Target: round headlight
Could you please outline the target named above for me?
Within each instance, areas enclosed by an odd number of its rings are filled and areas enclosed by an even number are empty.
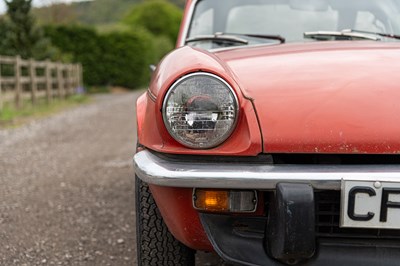
[[[227,82],[217,76],[206,73],[195,73],[183,77],[174,83],[174,84],[169,90],[164,100],[163,107],[163,120],[168,131],[175,140],[184,145],[191,148],[202,149],[215,147],[225,141],[233,131],[237,121],[239,108],[237,98],[234,92]]]

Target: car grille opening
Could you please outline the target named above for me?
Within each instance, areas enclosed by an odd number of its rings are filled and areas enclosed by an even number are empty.
[[[376,239],[400,239],[400,230],[378,229],[369,229],[347,228],[339,228],[340,216],[340,191],[320,191],[315,193],[315,202],[316,224],[316,233],[318,237],[335,238],[353,238]]]
[[[317,238],[353,239],[397,240],[400,240],[400,230],[388,229],[373,229],[351,228],[342,228],[339,226],[340,222],[340,210],[341,192],[332,190],[324,190],[314,192],[315,208],[315,230]],[[265,199],[269,199],[275,194],[271,191],[266,191],[264,197]],[[266,211],[266,216],[268,216],[269,205],[269,201],[266,200],[264,207]]]

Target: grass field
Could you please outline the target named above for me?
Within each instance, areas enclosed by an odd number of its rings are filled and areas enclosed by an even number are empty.
[[[90,97],[86,95],[73,95],[64,100],[54,99],[51,103],[47,103],[45,99],[41,100],[37,104],[33,106],[29,101],[23,103],[23,107],[19,109],[15,108],[12,103],[6,103],[3,108],[0,112],[0,127],[13,127],[18,126],[26,122],[36,118],[44,117],[87,102],[90,101]]]

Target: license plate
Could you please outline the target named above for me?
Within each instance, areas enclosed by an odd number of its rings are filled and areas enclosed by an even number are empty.
[[[342,180],[341,205],[341,212],[340,227],[365,228],[394,229],[400,229],[400,182],[391,182],[377,181],[373,182],[369,181],[360,181]]]

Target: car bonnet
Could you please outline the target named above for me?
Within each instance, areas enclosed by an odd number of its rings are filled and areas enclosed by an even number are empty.
[[[400,45],[396,43],[385,43],[365,41],[354,41],[352,42],[321,42],[234,48],[213,52],[219,59],[230,68],[244,95],[252,99],[258,116],[263,139],[264,153],[284,153],[288,152],[303,153],[400,153],[400,74]]]

